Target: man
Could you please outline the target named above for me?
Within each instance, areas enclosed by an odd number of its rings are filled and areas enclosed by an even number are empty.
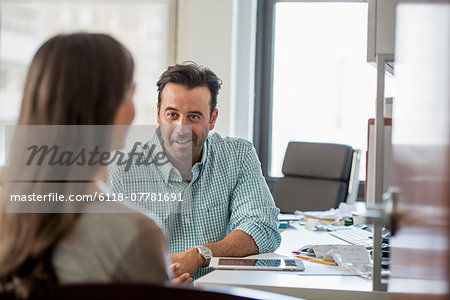
[[[160,209],[159,202],[135,204],[143,212],[155,214],[162,220],[168,232],[169,248],[172,261],[181,267],[175,270],[175,277],[186,272],[193,276],[200,268],[208,265],[211,256],[220,256],[241,257],[259,253],[272,252],[279,246],[281,239],[278,230],[278,210],[275,205],[262,173],[255,149],[250,142],[237,138],[223,138],[217,133],[209,135],[209,131],[213,129],[218,116],[217,97],[222,81],[209,69],[192,63],[170,66],[161,76],[157,84],[158,90],[157,119],[160,126],[150,143],[161,148],[170,163],[160,166],[154,163],[146,166],[135,164],[126,172],[122,166],[112,167],[110,181],[114,193],[125,194],[160,191],[170,185],[170,195],[175,194],[182,188],[181,193],[184,201],[182,208],[172,203],[162,203],[172,211]],[[136,150],[146,152],[149,147],[145,146]]]

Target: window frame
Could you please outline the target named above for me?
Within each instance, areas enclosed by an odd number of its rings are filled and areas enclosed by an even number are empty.
[[[271,163],[272,129],[273,91],[273,73],[274,49],[275,4],[283,2],[289,2],[293,3],[300,2],[327,2],[329,3],[338,2],[342,3],[367,2],[367,0],[259,0],[257,6],[257,13],[255,71],[255,94],[254,113],[253,142],[260,160],[262,171],[270,190],[273,191],[276,181],[281,177],[273,177],[269,176],[269,167]],[[360,181],[358,200],[364,197],[364,181]]]
[[[10,5],[19,6],[32,4],[37,6],[41,4],[50,5],[54,3],[61,4],[72,4],[82,8],[86,4],[98,4],[102,5],[117,4],[123,4],[129,6],[137,4],[158,4],[160,3],[168,5],[168,15],[167,38],[167,42],[164,47],[167,47],[167,57],[164,61],[164,65],[172,65],[176,63],[177,53],[178,18],[179,8],[179,0],[93,0],[87,1],[67,0],[63,1],[55,0],[23,0],[19,1],[15,0],[0,0],[0,19],[3,18],[4,11],[4,7]],[[17,102],[19,109],[17,117],[6,118],[0,117],[0,172],[6,163],[6,151],[4,141],[6,133],[5,125],[13,125],[17,123],[17,119],[20,112],[20,107],[22,98],[23,88],[22,86],[20,89],[20,95],[17,99]],[[62,32],[84,31],[91,32],[92,30],[81,29],[69,30],[63,29],[59,32],[52,33],[54,34]],[[156,122],[156,118],[155,120],[142,119],[140,124]],[[27,71],[33,56],[31,56],[29,62],[23,65]],[[0,34],[4,34],[2,26],[4,25],[0,21]],[[111,32],[108,33],[119,38],[120,42],[124,42],[122,39]],[[3,94],[3,91],[0,87],[0,98]],[[0,64],[4,64],[3,58],[0,59]],[[137,55],[135,55],[133,59],[137,60]],[[2,103],[0,103],[0,108],[3,108]],[[0,45],[0,51],[3,51],[2,47]],[[40,43],[41,45],[44,41],[43,39]],[[154,102],[154,107],[156,107],[156,102]],[[135,118],[138,119],[138,113]],[[135,69],[135,77],[137,73]],[[24,75],[23,80],[26,80]],[[138,106],[138,105],[135,101],[135,105]]]

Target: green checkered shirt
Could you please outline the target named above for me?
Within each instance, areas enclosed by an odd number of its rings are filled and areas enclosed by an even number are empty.
[[[207,139],[204,145],[202,159],[192,167],[192,179],[190,183],[183,181],[179,172],[169,163],[159,166],[133,164],[127,172],[124,166],[113,166],[110,170],[110,183],[112,191],[128,197],[128,203],[142,212],[159,218],[164,226],[168,237],[170,254],[181,252],[192,247],[222,240],[227,234],[234,230],[242,230],[254,239],[260,253],[272,252],[280,246],[281,239],[278,229],[278,217],[279,209],[275,207],[273,199],[263,176],[255,149],[250,142],[237,138],[222,138],[218,133],[213,133]],[[148,142],[146,147],[138,147],[136,153],[148,154],[150,146],[155,145],[153,156],[162,150],[159,133],[155,133],[152,139]],[[164,198],[164,193],[169,196],[182,195],[182,201],[151,201],[151,199],[137,201],[137,193],[152,193],[157,195],[153,200]],[[130,201],[133,196],[136,201]]]

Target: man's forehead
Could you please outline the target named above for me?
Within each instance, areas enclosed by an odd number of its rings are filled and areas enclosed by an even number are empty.
[[[180,84],[170,82],[168,83],[167,83],[163,89],[162,94],[167,93],[176,93],[185,94],[202,93],[206,93],[210,96],[210,91],[208,87],[209,86],[204,85],[193,87],[193,88]]]
[[[210,106],[211,94],[209,88],[205,86],[201,86],[190,89],[182,85],[174,83],[168,83],[164,88],[161,94],[161,106],[173,106],[174,104],[178,105],[198,105],[202,106],[206,105]]]

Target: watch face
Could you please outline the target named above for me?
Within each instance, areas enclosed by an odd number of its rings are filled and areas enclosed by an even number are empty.
[[[204,246],[199,246],[198,248],[201,255],[207,257],[212,257],[212,251],[208,248]]]

